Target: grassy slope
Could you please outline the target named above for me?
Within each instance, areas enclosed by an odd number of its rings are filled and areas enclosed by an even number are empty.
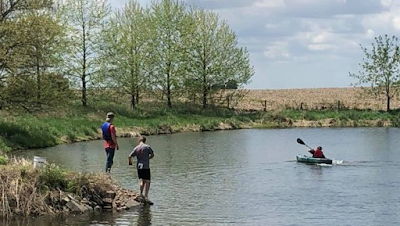
[[[0,150],[7,152],[11,150],[18,149],[39,148],[52,146],[66,142],[93,139],[99,138],[100,134],[98,130],[101,124],[105,118],[106,112],[113,111],[117,114],[114,123],[119,131],[134,131],[146,134],[157,134],[163,131],[174,132],[189,130],[214,130],[221,122],[229,124],[233,128],[240,128],[242,124],[250,122],[258,117],[258,113],[240,113],[223,109],[217,109],[203,110],[195,107],[179,106],[172,110],[161,107],[157,107],[149,105],[133,110],[120,105],[116,105],[112,106],[103,104],[98,105],[85,108],[78,106],[71,106],[67,109],[58,109],[56,112],[35,114],[18,113],[10,114],[2,113],[0,121]]]
[[[312,111],[288,110],[277,112],[255,112],[251,113],[234,111],[225,109],[212,109],[204,110],[197,107],[181,105],[171,109],[160,107],[155,104],[146,104],[137,109],[133,110],[121,105],[100,104],[85,108],[75,105],[46,114],[42,113],[33,115],[24,113],[0,113],[0,151],[6,152],[10,150],[47,147],[56,145],[61,143],[100,138],[99,128],[107,111],[114,111],[117,116],[114,123],[119,131],[127,131],[138,132],[142,134],[154,134],[174,132],[195,131],[214,130],[220,128],[220,122],[224,123],[230,128],[242,128],[250,125],[261,128],[296,126],[292,122],[304,120],[313,121],[328,119],[334,119],[335,123],[328,126],[376,126],[381,124],[363,123],[370,121],[384,121],[389,122],[394,126],[399,126],[399,112],[359,111],[355,110],[333,111],[320,111],[316,110]]]

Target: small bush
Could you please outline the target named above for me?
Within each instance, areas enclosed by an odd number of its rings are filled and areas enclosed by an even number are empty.
[[[67,139],[71,141],[73,141],[77,138],[77,134],[76,136],[75,132],[71,131],[68,131],[67,134]]]
[[[4,156],[0,155],[0,165],[7,165],[8,163],[8,158]]]
[[[41,184],[42,189],[47,190],[53,190],[58,188],[62,190],[66,189],[68,186],[69,181],[67,177],[68,174],[66,170],[60,167],[53,164],[52,165],[46,166],[42,173],[41,178]]]

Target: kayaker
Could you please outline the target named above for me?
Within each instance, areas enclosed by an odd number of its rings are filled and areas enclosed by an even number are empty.
[[[313,153],[313,158],[325,158],[325,157],[322,151],[322,147],[320,146],[319,146],[315,149],[310,149],[309,151],[312,155]]]
[[[144,200],[142,201],[149,203],[150,205],[154,204],[149,200],[148,196],[150,185],[151,178],[150,167],[150,159],[154,158],[154,153],[152,149],[149,145],[145,144],[146,142],[146,137],[144,136],[140,136],[138,142],[139,140],[139,145],[135,147],[129,155],[129,165],[132,165],[132,161],[131,158],[135,156],[137,157],[137,161],[136,168],[137,166],[138,177],[140,181],[140,198],[144,198]],[[145,194],[143,197],[143,190],[145,190]]]
[[[117,142],[115,126],[112,124],[114,119],[114,113],[110,112],[107,115],[106,122],[103,123],[101,127],[102,131],[103,139],[105,140],[104,145],[104,146],[106,153],[107,158],[106,163],[106,167],[105,169],[106,173],[110,173],[112,165],[113,165],[113,160],[115,152],[115,149],[119,150],[119,147]]]

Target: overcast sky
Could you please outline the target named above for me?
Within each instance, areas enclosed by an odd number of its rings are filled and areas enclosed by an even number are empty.
[[[221,18],[227,21],[238,36],[239,44],[248,48],[251,55],[251,62],[255,69],[255,74],[247,88],[267,89],[334,87],[349,87],[354,80],[348,76],[348,72],[357,72],[363,57],[363,53],[359,45],[370,48],[375,36],[386,34],[400,36],[400,0],[183,0],[188,4],[211,10],[219,14]],[[110,0],[112,7],[122,7],[129,0]],[[143,7],[150,4],[151,0],[139,0]]]

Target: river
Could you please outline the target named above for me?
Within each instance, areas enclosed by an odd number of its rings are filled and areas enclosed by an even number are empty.
[[[150,199],[155,203],[153,206],[119,213],[86,214],[82,216],[52,219],[43,218],[23,220],[12,223],[18,225],[61,225],[226,225],[376,225],[400,225],[400,138],[400,129],[394,128],[317,128],[298,129],[245,130],[176,134],[170,135],[150,136],[147,143],[151,145],[155,152],[155,158],[151,160],[152,180]],[[31,158],[35,155],[46,157],[49,162],[59,164],[71,169],[88,172],[104,171],[105,155],[101,140],[81,143],[67,144],[45,149],[20,152],[20,155]],[[120,184],[127,188],[138,190],[138,181],[135,169],[128,165],[127,155],[136,144],[136,139],[119,139],[121,149],[116,152],[112,175]],[[321,145],[326,156],[335,160],[333,165],[308,165],[295,162],[296,154],[307,154],[307,148],[296,143],[296,138],[301,138],[311,146]]]

